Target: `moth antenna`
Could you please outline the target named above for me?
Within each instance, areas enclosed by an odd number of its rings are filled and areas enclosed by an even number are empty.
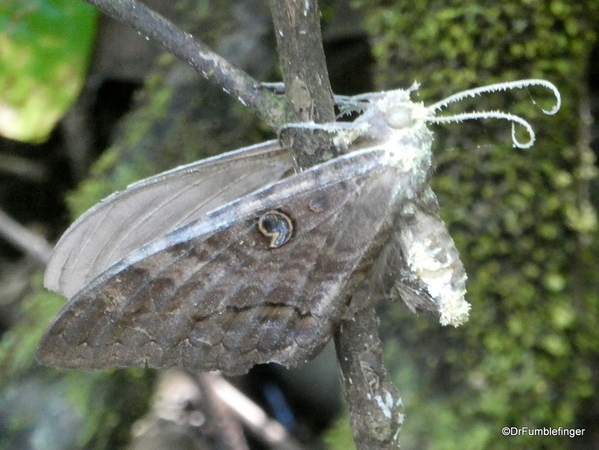
[[[368,104],[362,100],[357,100],[355,97],[338,95],[334,95],[334,100],[335,104],[339,109],[339,114],[335,117],[338,119],[350,115],[354,113],[362,113],[368,108]]]
[[[260,85],[261,88],[268,90],[276,94],[281,95],[285,93],[286,88],[284,83],[282,82],[261,82]]]
[[[508,120],[508,121],[512,122],[512,138],[514,147],[523,148],[530,148],[533,144],[535,140],[535,134],[530,124],[524,119],[516,115],[499,111],[475,111],[473,112],[462,113],[450,116],[429,117],[425,119],[427,122],[440,123],[461,122],[466,120],[487,119],[491,118]],[[518,140],[515,134],[515,128],[514,123],[517,123],[524,127],[529,135],[529,140],[523,143]]]
[[[514,89],[525,88],[531,86],[542,86],[551,90],[556,98],[556,104],[552,109],[548,110],[541,108],[544,113],[549,115],[553,115],[561,108],[561,96],[556,86],[552,83],[548,81],[540,79],[526,79],[509,82],[505,82],[492,84],[459,92],[427,107],[432,111],[440,110],[448,105],[469,97],[473,98],[484,93],[503,91]],[[532,99],[533,104],[539,106],[537,102]]]
[[[443,117],[431,117],[424,119],[428,122],[436,123],[459,122],[466,120],[494,118],[507,120],[512,122],[512,138],[514,147],[523,148],[528,148],[532,146],[535,139],[535,135],[531,126],[527,121],[516,115],[499,111],[474,111]],[[438,102],[427,107],[432,113],[448,106],[449,104],[454,103],[469,97],[473,98],[484,93],[504,91],[511,89],[525,88],[531,86],[542,86],[551,90],[556,98],[556,104],[552,109],[548,110],[541,107],[541,110],[546,114],[553,115],[561,108],[561,96],[556,86],[546,80],[536,79],[526,79],[517,81],[498,83],[467,90],[454,94]],[[529,141],[522,143],[516,137],[514,123],[517,123],[524,127],[529,135]],[[540,107],[536,101],[532,98],[532,103]]]

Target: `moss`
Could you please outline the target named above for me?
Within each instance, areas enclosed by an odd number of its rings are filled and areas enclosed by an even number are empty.
[[[500,109],[529,117],[538,135],[534,148],[522,151],[511,148],[508,125],[491,122],[434,127],[438,173],[431,183],[440,200],[443,216],[449,226],[468,271],[468,297],[473,306],[470,322],[458,330],[440,330],[435,323],[421,331],[405,332],[422,320],[397,312],[394,327],[403,331],[393,337],[412,350],[403,355],[420,374],[408,411],[403,439],[406,448],[475,448],[500,449],[524,446],[529,449],[555,447],[576,448],[576,439],[532,436],[501,438],[501,426],[574,427],[584,401],[596,392],[589,374],[597,339],[599,299],[596,281],[588,276],[596,263],[590,255],[599,253],[596,242],[586,238],[597,234],[597,216],[586,200],[589,179],[596,175],[590,150],[580,145],[575,136],[584,126],[577,111],[585,82],[585,68],[596,37],[598,2],[575,3],[563,1],[539,2],[464,2],[431,0],[426,2],[356,1],[363,10],[377,60],[377,77],[380,88],[407,87],[416,79],[423,85],[415,97],[429,103],[466,88],[522,78],[545,78],[557,84],[564,100],[562,110],[554,117],[544,117],[530,99],[544,106],[551,102],[542,89],[499,94],[462,102],[461,110]],[[440,370],[456,384],[435,384]],[[427,367],[423,359],[438,358],[436,368]],[[398,380],[399,389],[409,387],[410,380]]]

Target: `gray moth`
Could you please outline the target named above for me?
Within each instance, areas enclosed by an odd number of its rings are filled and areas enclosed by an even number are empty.
[[[302,363],[317,354],[330,339],[336,326],[379,298],[402,299],[412,311],[426,310],[438,316],[441,324],[458,326],[468,319],[470,304],[465,300],[466,274],[454,243],[439,215],[439,204],[428,183],[433,171],[432,134],[426,124],[480,118],[503,118],[526,127],[530,140],[522,144],[512,133],[515,146],[531,146],[535,136],[528,122],[509,113],[480,111],[447,117],[436,115],[436,110],[462,98],[486,92],[537,85],[552,89],[558,104],[546,113],[553,114],[559,109],[559,93],[551,83],[541,80],[524,80],[465,91],[428,107],[409,98],[415,88],[336,98],[342,110],[362,113],[354,122],[325,124],[302,123],[285,126],[323,129],[334,134],[335,143],[348,151],[338,157],[300,172],[295,171],[292,152],[274,140],[167,171],[136,183],[98,203],[75,222],[59,240],[45,274],[44,286],[69,298],[41,339],[36,358],[42,363],[57,367],[90,369],[139,366],[160,367],[177,366],[199,371],[221,370],[227,374],[242,374],[257,363],[274,362],[288,366]]]

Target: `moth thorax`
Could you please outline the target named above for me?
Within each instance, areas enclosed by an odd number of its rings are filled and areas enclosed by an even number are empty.
[[[387,151],[395,166],[403,173],[411,178],[410,186],[419,186],[427,180],[433,163],[432,150],[432,134],[423,123],[420,127],[398,130],[390,135],[386,141],[381,143]]]

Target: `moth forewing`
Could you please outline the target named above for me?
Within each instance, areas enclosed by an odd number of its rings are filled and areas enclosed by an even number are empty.
[[[208,212],[280,179],[294,167],[289,151],[273,140],[222,155],[179,167],[130,185],[126,190],[112,194],[85,213],[69,227],[57,244],[45,273],[44,284],[47,288],[71,298],[97,276],[130,253],[180,227],[205,216]]]
[[[219,369],[231,374],[241,374],[257,363],[274,362],[286,365],[298,365],[311,357],[330,339],[333,328],[345,314],[353,289],[364,277],[368,265],[383,243],[377,236],[387,233],[390,222],[388,215],[397,202],[396,169],[387,152],[376,147],[349,154],[274,183],[211,212],[203,218],[179,228],[131,253],[95,278],[66,304],[41,340],[38,359],[45,364],[62,367],[92,368],[137,366],[166,367],[175,365],[203,371]],[[282,225],[290,235],[283,244],[274,247],[259,222],[274,211],[284,219]]]

